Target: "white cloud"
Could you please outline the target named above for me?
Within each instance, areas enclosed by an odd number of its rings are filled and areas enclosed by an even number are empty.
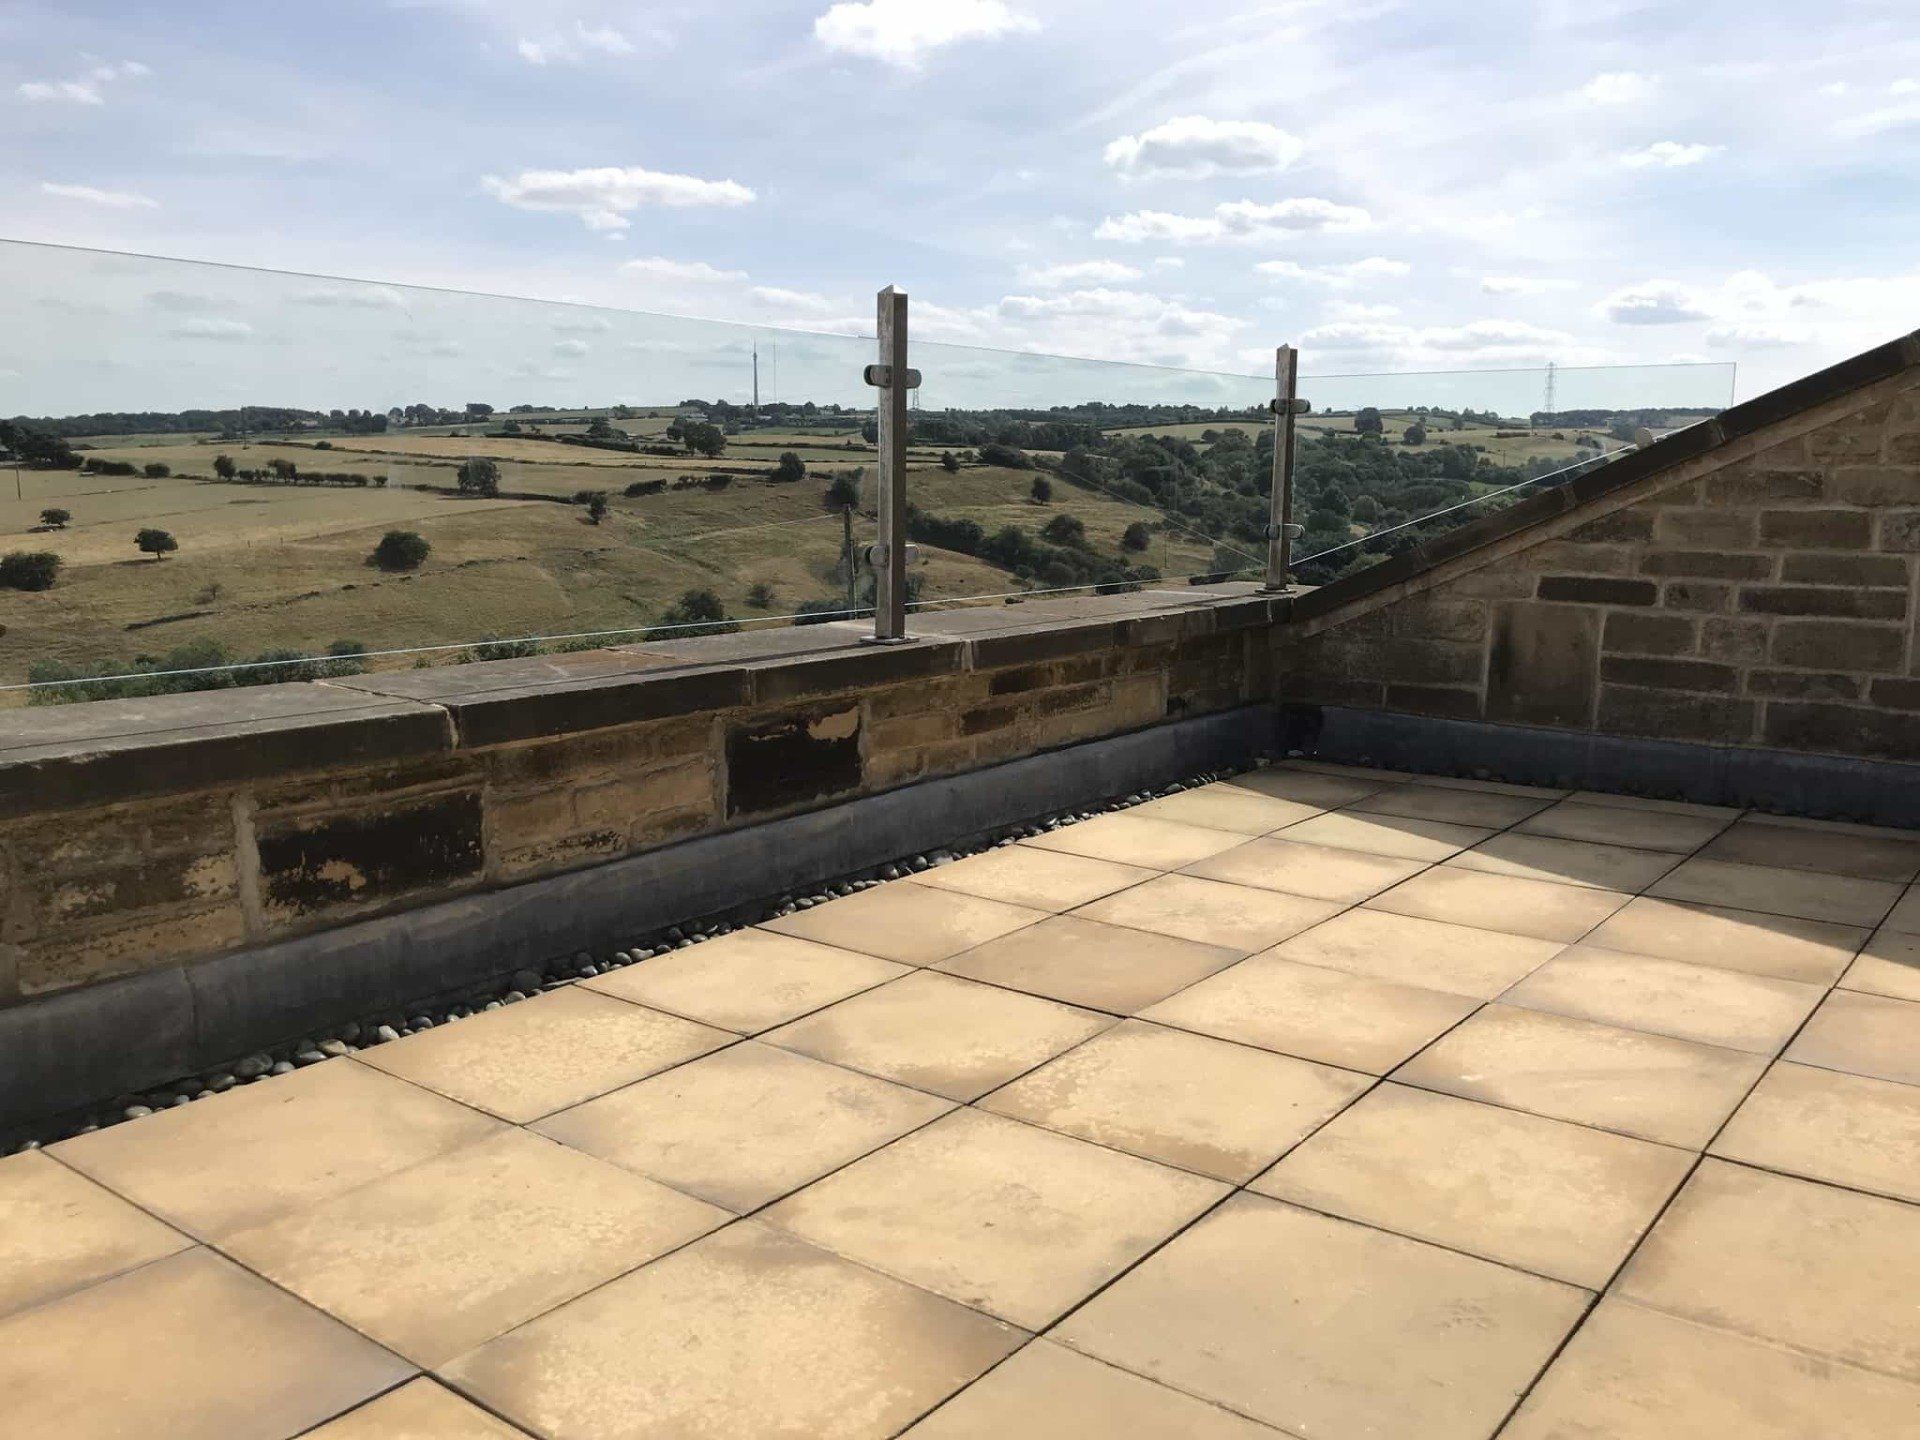
[[[1480,288],[1483,293],[1494,295],[1537,295],[1566,290],[1574,288],[1574,282],[1562,279],[1509,275],[1489,275],[1481,277]]]
[[[588,313],[580,313],[556,320],[549,327],[555,334],[572,335],[597,335],[610,333],[614,328],[612,323],[606,316]]]
[[[1460,325],[1419,327],[1353,318],[1321,326],[1303,333],[1300,343],[1307,348],[1388,359],[1402,365],[1440,364],[1456,366],[1477,363],[1539,363],[1569,356],[1577,342],[1569,333],[1509,320],[1479,320]]]
[[[1916,93],[1920,93],[1920,82],[1912,78],[1902,78],[1894,81],[1888,86],[1888,93],[1895,95],[1904,95]]]
[[[563,64],[581,64],[595,56],[626,56],[634,53],[637,47],[625,33],[611,26],[590,27],[577,20],[571,34],[555,33],[540,39],[522,38],[517,45],[517,51],[524,60],[533,65]]]
[[[1044,288],[1116,284],[1140,279],[1144,273],[1137,267],[1120,262],[1107,260],[1075,261],[1043,266],[1023,266],[1019,273],[1023,283]]]
[[[1656,87],[1653,78],[1637,72],[1606,72],[1596,75],[1581,88],[1580,95],[1587,102],[1598,105],[1622,105],[1640,102],[1650,98]]]
[[[1696,165],[1721,152],[1724,147],[1699,143],[1686,143],[1664,140],[1652,144],[1640,150],[1623,153],[1619,158],[1622,164],[1631,168],[1678,168]]]
[[[1153,267],[1157,269],[1179,269],[1184,267],[1186,263],[1183,257],[1173,256],[1160,256],[1154,258],[1152,262]]]
[[[813,314],[824,313],[834,308],[833,303],[825,296],[816,293],[769,286],[753,286],[748,292],[750,297],[761,304],[790,311],[797,311]]]
[[[628,225],[627,214],[653,204],[669,208],[736,207],[753,203],[756,192],[729,179],[717,181],[632,167],[600,167],[563,171],[541,170],[523,171],[511,178],[483,176],[482,188],[503,203],[518,209],[575,214],[590,230],[624,230]]]
[[[1843,138],[1865,140],[1891,131],[1920,126],[1920,101],[1904,100],[1897,103],[1848,117],[1835,124],[1834,132]]]
[[[1738,322],[1715,327],[1706,332],[1707,343],[1718,348],[1747,350],[1788,348],[1808,343],[1813,337],[1811,331],[1803,327],[1762,322],[1754,323]]]
[[[1117,137],[1104,149],[1104,163],[1127,177],[1176,176],[1204,178],[1222,174],[1250,174],[1285,170],[1305,149],[1301,139],[1270,124],[1256,121],[1211,119],[1202,115],[1174,117],[1137,135]]]
[[[63,80],[21,82],[16,91],[24,99],[31,102],[69,103],[96,106],[105,104],[103,87],[122,79],[146,76],[152,73],[149,67],[138,61],[126,61],[116,63],[95,65],[79,77]]]
[[[385,310],[404,310],[408,301],[400,291],[386,285],[358,284],[334,289],[318,289],[299,293],[289,297],[291,304],[322,308]]]
[[[1239,201],[1219,203],[1210,215],[1195,216],[1144,210],[1104,219],[1095,231],[1097,238],[1133,243],[1156,241],[1180,243],[1251,242],[1272,239],[1291,232],[1342,232],[1367,229],[1373,222],[1367,210],[1307,196],[1269,203]]]
[[[52,196],[110,208],[158,208],[159,202],[149,197],[133,192],[107,190],[85,185],[49,182],[43,182],[40,187],[42,192]]]
[[[1270,277],[1338,287],[1345,287],[1371,280],[1401,278],[1411,273],[1411,266],[1406,262],[1378,256],[1373,256],[1349,262],[1317,266],[1305,265],[1285,260],[1271,260],[1257,263],[1254,268],[1257,273]]]
[[[741,282],[747,279],[746,272],[720,269],[702,261],[679,261],[663,257],[643,257],[624,262],[618,267],[621,273],[649,280],[687,284],[707,284]]]
[[[226,342],[247,340],[253,333],[252,327],[244,321],[220,318],[201,317],[186,320],[173,327],[169,333],[176,338],[202,339]]]
[[[998,0],[841,0],[814,20],[813,35],[830,50],[873,58],[904,69],[916,69],[926,54],[955,42],[1037,31],[1039,23]]]
[[[1709,310],[1701,296],[1674,281],[1650,280],[1617,290],[1602,299],[1595,308],[1599,316],[1617,324],[1636,325],[1654,325],[1683,323],[1711,318]]]
[[[566,339],[553,343],[552,352],[558,358],[578,358],[587,355],[591,349],[585,341],[577,339]]]

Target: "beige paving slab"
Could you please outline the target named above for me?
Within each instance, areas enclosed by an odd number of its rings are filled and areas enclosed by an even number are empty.
[[[1010,1326],[751,1222],[740,1222],[584,1296],[446,1366],[442,1374],[485,1404],[549,1440],[648,1440],[657,1436],[842,1436],[862,1440],[890,1436],[1006,1355],[1026,1337]]]
[[[1900,894],[1900,886],[1889,882],[1778,867],[1735,863],[1697,857],[1687,860],[1649,888],[1650,896],[1717,905],[1870,928],[1880,923]]]
[[[196,1247],[0,1321],[0,1430],[9,1436],[93,1440],[154,1436],[174,1440],[285,1440],[406,1379],[412,1368],[353,1331],[209,1251]]]
[[[1388,1083],[1375,1088],[1299,1145],[1250,1185],[1260,1193],[1467,1252],[1594,1290],[1603,1287],[1693,1164],[1692,1153],[1581,1126]]]
[[[1031,846],[1005,845],[916,874],[910,883],[956,891],[1052,913],[1067,910],[1153,877],[1156,870]]]
[[[1634,899],[1586,936],[1588,943],[1624,952],[1653,955],[1807,983],[1830,984],[1845,968],[1868,933],[1861,928],[1708,905],[1689,904],[1642,896]]]
[[[1063,852],[1159,870],[1174,869],[1243,842],[1245,837],[1238,833],[1167,819],[1126,812],[1103,815],[1019,842],[1027,847]]]
[[[915,966],[932,964],[965,949],[1044,918],[1045,911],[899,880],[763,923],[763,928]]]
[[[1341,811],[1314,817],[1287,828],[1284,834],[1289,841],[1329,846],[1435,863],[1492,835],[1491,829],[1406,817]]]
[[[1290,758],[1276,763],[1274,769],[1341,778],[1354,782],[1368,784],[1373,790],[1426,778],[1405,771],[1301,758]]]
[[[1920,935],[1907,934],[1883,926],[1869,942],[1838,982],[1841,988],[1878,994],[1910,1001],[1920,1001]]]
[[[1286,893],[1180,875],[1165,875],[1086,906],[1075,912],[1080,917],[1248,952],[1262,949],[1299,932],[1339,911],[1341,904]]]
[[[1709,1159],[1705,1159],[1616,1281],[1615,1293],[1655,1309],[1911,1380],[1920,1379],[1920,1325],[1915,1325],[1915,1296],[1920,1293],[1920,1208],[1887,1199]]]
[[[261,1224],[295,1207],[310,1204],[499,1131],[499,1121],[361,1065],[335,1059],[52,1146],[52,1154],[168,1222],[202,1239]]]
[[[1165,796],[1132,808],[1128,813],[1147,818],[1165,819],[1253,836],[1263,835],[1323,812],[1328,807],[1267,794],[1252,788],[1225,783],[1217,783]]]
[[[1280,1432],[1039,1338],[906,1432],[904,1440],[1096,1440],[1098,1436],[1136,1440],[1275,1440]]]
[[[420,1377],[309,1433],[303,1440],[524,1440],[525,1433],[461,1398],[431,1379]]]
[[[1547,882],[1631,893],[1644,889],[1680,862],[1670,853],[1536,835],[1505,832],[1449,859],[1446,866]]]
[[[1890,1440],[1911,1432],[1914,1414],[1920,1413],[1920,1387],[1675,1317],[1610,1297],[1602,1301],[1501,1433],[1501,1440],[1676,1440],[1684,1437],[1733,1437],[1743,1440]]]
[[[768,1033],[768,1043],[957,1100],[968,1101],[1099,1032],[1113,1022],[1109,1016],[934,972],[922,970]]]
[[[1409,774],[1404,777],[1411,783],[1437,788],[1535,800],[1545,803],[1566,799],[1571,792],[1566,789],[1446,774]]]
[[[1920,1087],[1780,1061],[1771,1067],[1710,1147],[1710,1153],[1733,1160],[1920,1203]]]
[[[1806,1064],[1920,1086],[1920,1003],[1851,991],[1832,991],[1786,1051],[1786,1058]]]
[[[0,1158],[0,1316],[40,1303],[188,1247],[192,1241],[116,1195],[37,1150]]]
[[[1292,961],[1271,952],[1248,959],[1142,1012],[1142,1018],[1377,1076],[1388,1071],[1470,1013],[1477,1003],[1467,997],[1392,983]]]
[[[221,1241],[219,1248],[256,1272],[423,1367],[436,1366],[733,1218],[726,1211],[521,1129],[508,1131]]]
[[[940,963],[937,968],[948,973],[1117,1014],[1131,1014],[1240,959],[1243,951],[1073,916],[1058,916],[992,941]]]
[[[1905,891],[1884,922],[1888,928],[1905,933],[1920,933],[1920,885],[1913,885]]]
[[[1352,803],[1352,812],[1388,815],[1497,829],[1517,823],[1552,803],[1551,798],[1516,796],[1475,789],[1446,788],[1417,783],[1384,790]]]
[[[1684,1148],[1702,1149],[1767,1064],[1763,1057],[1564,1016],[1491,1004],[1393,1073],[1400,1082]]]
[[[1739,812],[1730,810],[1717,814],[1666,813],[1660,810],[1609,803],[1593,803],[1580,795],[1533,814],[1513,828],[1516,833],[1690,855],[1727,827]]]
[[[1601,791],[1574,791],[1568,798],[1572,802],[1597,806],[1637,810],[1648,813],[1658,813],[1720,819],[1729,823],[1745,812],[1739,807],[1720,806],[1680,800]]]
[[[781,1049],[751,1041],[723,1050],[547,1118],[535,1126],[544,1135],[737,1212],[753,1210],[951,1109],[953,1102]]]
[[[1406,777],[1382,775],[1366,778],[1325,774],[1287,767],[1273,767],[1246,772],[1219,783],[1224,785],[1320,808],[1333,809],[1349,804],[1390,784],[1401,784]]]
[[[978,1110],[962,1109],[896,1142],[763,1211],[765,1221],[863,1264],[1030,1329],[1048,1324],[1227,1193],[1227,1186]]]
[[[1368,908],[1568,943],[1579,939],[1631,898],[1619,892],[1437,866],[1367,901]]]
[[[1323,900],[1351,903],[1364,899],[1423,870],[1427,863],[1329,846],[1295,843],[1280,836],[1256,839],[1185,868],[1184,873],[1235,884],[1275,890]]]
[[[1422,1440],[1485,1440],[1579,1317],[1588,1298],[1584,1291],[1371,1228],[1311,1213],[1256,1196],[1239,1195],[1173,1241],[1057,1327],[1053,1339],[1186,1392],[1219,1402],[1294,1435],[1356,1440],[1360,1437],[1418,1437]]]
[[[1373,1083],[1371,1077],[1141,1021],[1126,1021],[982,1099],[982,1108],[1146,1158],[1240,1184],[1341,1109]]]
[[[733,1034],[573,985],[357,1053],[354,1060],[516,1123],[525,1123],[735,1041]]]
[[[1826,993],[1819,986],[1581,944],[1568,948],[1524,978],[1502,997],[1504,1003],[1765,1055],[1776,1054]]]
[[[1701,851],[1702,858],[1747,864],[1808,870],[1900,883],[1911,882],[1920,871],[1920,837],[1870,828],[1828,824],[1788,823],[1778,818],[1749,815],[1734,823]]]
[[[1286,959],[1414,986],[1491,1000],[1563,948],[1561,943],[1358,907],[1342,913],[1275,947],[1270,953]]]
[[[908,967],[881,958],[757,928],[746,928],[682,949],[674,950],[581,982],[581,987],[730,1031],[756,1033],[904,974]]]

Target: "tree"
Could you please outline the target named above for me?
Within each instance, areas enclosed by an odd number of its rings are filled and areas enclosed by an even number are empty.
[[[1042,538],[1053,544],[1076,548],[1084,547],[1086,542],[1085,525],[1078,517],[1063,513],[1052,517],[1041,530]]]
[[[1403,434],[1403,442],[1409,446],[1419,446],[1424,444],[1427,438],[1427,432],[1425,426],[1418,422],[1407,426]]]
[[[957,473],[961,467],[958,458],[950,451],[944,451],[941,457],[940,464],[947,473]]]
[[[1035,476],[1029,491],[1034,502],[1042,504],[1048,503],[1052,496],[1052,487],[1050,482],[1045,476]]]
[[[45,509],[40,512],[40,520],[42,524],[55,528],[65,528],[71,519],[71,512],[63,508],[54,507]]]
[[[738,623],[728,618],[722,602],[714,591],[702,588],[686,590],[677,602],[661,615],[657,628],[647,632],[646,639],[660,639],[735,632],[739,629]]]
[[[34,591],[44,591],[52,587],[63,561],[56,553],[13,551],[0,557],[0,588]]]
[[[805,477],[807,472],[806,465],[796,453],[789,451],[781,454],[772,474],[773,480],[784,483],[797,482]]]
[[[1133,552],[1141,552],[1148,549],[1152,535],[1146,522],[1134,522],[1127,526],[1121,537],[1121,549]]]
[[[1383,420],[1377,407],[1368,406],[1360,409],[1356,414],[1354,420],[1354,429],[1357,433],[1378,435],[1383,432]]]
[[[391,530],[386,532],[371,554],[372,562],[381,569],[389,571],[416,570],[427,558],[431,548],[429,542],[415,532]]]
[[[170,466],[163,462],[148,462],[143,467],[143,472],[146,477],[152,479],[166,478],[170,476],[171,472]]]
[[[1353,519],[1370,524],[1377,522],[1383,513],[1380,501],[1372,495],[1360,495],[1351,501],[1351,514]]]
[[[298,473],[296,464],[292,460],[281,457],[276,457],[269,461],[269,466],[275,476],[282,480],[291,480],[297,478]]]
[[[585,503],[589,522],[598,526],[609,512],[609,497],[606,491],[593,491],[588,493]]]
[[[149,527],[140,529],[137,533],[135,544],[140,551],[151,554],[157,562],[168,553],[179,550],[178,542],[170,533],[162,529]]]
[[[498,496],[500,475],[498,462],[486,457],[471,457],[461,463],[457,473],[458,488],[461,494],[489,497]]]
[[[772,586],[764,582],[756,582],[748,591],[747,602],[753,609],[769,610],[775,602],[775,593]]]
[[[223,453],[216,456],[213,462],[213,469],[218,478],[229,481],[235,478],[237,471],[237,465],[231,457]]]
[[[607,439],[612,437],[614,431],[605,416],[594,416],[588,426],[586,433],[589,438],[598,439]]]
[[[834,478],[825,492],[824,503],[827,508],[838,510],[857,506],[859,499],[859,487],[857,481],[851,474],[841,473]]]

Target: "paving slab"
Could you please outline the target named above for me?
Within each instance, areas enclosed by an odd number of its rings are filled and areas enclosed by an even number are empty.
[[[1142,1012],[1142,1018],[1367,1074],[1384,1074],[1471,1013],[1477,1004],[1469,998],[1296,963],[1271,953],[1248,959]]]
[[[424,1368],[437,1365],[731,1220],[729,1212],[525,1131],[511,1130],[220,1241],[226,1255]]]
[[[965,1108],[913,1133],[762,1212],[767,1222],[850,1259],[1029,1329],[1046,1326],[1228,1193],[1226,1185],[1007,1119]]]
[[[1920,1086],[1920,1002],[1836,989],[1827,997],[1786,1051],[1786,1058],[1805,1064]]]
[[[1337,847],[1406,859],[1437,862],[1490,837],[1493,829],[1396,816],[1338,811],[1302,821],[1283,832],[1289,841]]]
[[[916,874],[910,883],[951,890],[1052,913],[1067,910],[1153,877],[1156,870],[1031,846],[1005,845]]]
[[[1867,938],[1865,928],[1767,914],[1756,911],[1643,897],[1634,898],[1586,937],[1589,943],[1614,950],[1670,958],[1768,976],[1823,985],[1832,984]]]
[[[1329,807],[1265,793],[1260,790],[1222,782],[1178,792],[1132,808],[1126,813],[1146,818],[1164,819],[1253,836],[1265,835],[1321,813]]]
[[[582,981],[580,987],[723,1029],[751,1035],[907,973],[908,967],[878,957],[756,928],[746,928]]]
[[[1020,841],[1028,848],[1056,851],[1158,870],[1173,869],[1242,843],[1245,837],[1239,833],[1163,818],[1144,817],[1129,813],[1104,815]]]
[[[1170,873],[1080,908],[1074,913],[1080,917],[1246,952],[1264,949],[1340,911],[1341,904],[1275,891]]]
[[[1372,1085],[1372,1077],[1140,1021],[1126,1021],[980,1100],[983,1109],[1232,1183],[1242,1183]]]
[[[1876,933],[1838,982],[1840,988],[1867,992],[1910,1001],[1920,1001],[1920,935],[1909,934],[1884,927]]]
[[[985,941],[1045,918],[1045,911],[898,880],[764,922],[761,928],[914,966],[929,965]]]
[[[1250,1184],[1257,1192],[1592,1289],[1603,1287],[1692,1167],[1692,1153],[1563,1122],[1388,1083],[1377,1087],[1325,1125]]]
[[[766,1042],[958,1101],[969,1101],[1099,1032],[1113,1022],[1110,1016],[930,971],[921,970],[768,1033]]]
[[[1241,959],[1243,951],[1063,914],[997,939],[939,963],[943,972],[1115,1014],[1132,1014]]]
[[[1772,1066],[1709,1148],[1711,1154],[1828,1183],[1873,1192],[1920,1204],[1920,1087],[1781,1061]]]
[[[1604,1022],[1626,1028],[1766,1055],[1778,1053],[1825,994],[1819,986],[1581,944],[1569,947],[1521,980],[1501,998],[1506,1004]]]
[[[1914,1323],[1914,1296],[1920,1293],[1920,1207],[1741,1166],[1706,1158],[1639,1249],[1615,1285],[1615,1293],[1651,1308],[1911,1381],[1920,1379],[1920,1327]]]
[[[1535,813],[1514,827],[1514,833],[1557,838],[1572,841],[1626,846],[1681,855],[1691,854],[1726,828],[1739,812],[1729,810],[1716,815],[1674,814],[1651,809],[1608,803],[1590,803],[1588,797],[1578,796]]]
[[[1897,883],[1910,883],[1920,871],[1920,837],[1871,827],[1787,822],[1780,819],[1749,815],[1734,823],[1699,852],[1704,859],[1814,871]]]
[[[1563,1016],[1492,1003],[1393,1073],[1393,1078],[1407,1084],[1693,1150],[1702,1149],[1766,1067],[1763,1057]]]
[[[0,1158],[0,1316],[35,1305],[187,1248],[192,1240],[42,1152],[33,1151]]]
[[[1920,933],[1920,884],[1915,884],[1905,891],[1884,922],[1888,928],[1906,933]]]
[[[1446,788],[1416,783],[1383,790],[1354,802],[1349,808],[1352,812],[1388,815],[1497,829],[1516,824],[1553,803],[1551,798],[1517,796],[1475,789]]]
[[[420,1377],[308,1433],[304,1440],[525,1440],[526,1433],[474,1405],[429,1378]]]
[[[1697,856],[1686,861],[1650,887],[1648,894],[1662,898],[1718,905],[1869,928],[1881,923],[1899,896],[1902,888],[1892,882],[1798,869],[1721,861]]]
[[[533,1120],[735,1041],[734,1034],[573,985],[355,1054],[353,1060],[518,1124]]]
[[[1485,999],[1496,997],[1563,948],[1561,943],[1358,907],[1342,913],[1282,943],[1267,952],[1282,958],[1408,985]]]
[[[1630,893],[1638,893],[1680,863],[1680,858],[1670,853],[1505,831],[1444,862],[1447,866],[1527,879]]]
[[[148,1436],[177,1440],[286,1440],[408,1379],[413,1367],[351,1330],[212,1252],[196,1247],[0,1321],[0,1390],[7,1398],[0,1424],[9,1436],[93,1440]]]
[[[1344,1440],[1418,1435],[1423,1440],[1485,1440],[1580,1318],[1589,1296],[1582,1290],[1409,1239],[1242,1194],[1178,1237],[1057,1327],[1052,1337],[1083,1352],[1297,1435]]]
[[[1132,1440],[1282,1440],[1281,1432],[1039,1338],[906,1432],[903,1440],[1056,1440],[1060,1437],[1128,1437]]]
[[[1501,1440],[1674,1440],[1680,1437],[1738,1436],[1740,1440],[1822,1440],[1842,1436],[1860,1440],[1892,1440],[1911,1431],[1915,1414],[1920,1413],[1920,1387],[1608,1297],[1599,1304],[1501,1433]]]
[[[1290,767],[1272,767],[1250,771],[1218,782],[1224,786],[1323,809],[1338,809],[1391,784],[1403,783],[1405,776],[1366,779],[1317,773]]]
[[[1465,924],[1566,943],[1580,939],[1631,898],[1615,891],[1489,874],[1443,866],[1425,872],[1367,901],[1367,907],[1455,924]]]
[[[1425,869],[1427,863],[1329,846],[1296,843],[1281,837],[1262,837],[1183,868],[1183,874],[1349,904],[1363,900]]]
[[[952,1109],[954,1102],[767,1045],[748,1041],[538,1121],[538,1132],[735,1212],[752,1211]]]
[[[475,1110],[348,1060],[331,1060],[51,1146],[51,1154],[174,1226],[205,1240],[253,1226],[495,1133],[499,1122]]]
[[[893,1435],[1016,1348],[1027,1337],[1008,1325],[751,1222],[739,1222],[561,1307],[443,1368],[445,1379],[546,1440],[640,1440],[656,1436],[835,1436],[872,1440]]]

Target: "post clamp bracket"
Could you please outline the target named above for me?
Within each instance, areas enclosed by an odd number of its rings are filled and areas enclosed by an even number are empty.
[[[873,543],[866,547],[865,557],[870,568],[877,571],[886,567],[889,562],[890,548],[885,541]],[[904,560],[910,566],[918,561],[918,549],[916,544],[908,543],[904,548]]]
[[[867,385],[877,388],[892,388],[894,384],[894,366],[882,364],[872,364],[864,367],[863,378]],[[922,378],[921,373],[916,369],[908,367],[903,370],[902,388],[910,390],[919,388]]]
[[[1288,412],[1294,415],[1304,415],[1311,412],[1311,403],[1305,399],[1296,397],[1291,402]],[[1271,412],[1277,414],[1282,413],[1283,403],[1278,397],[1268,402],[1268,407]]]

